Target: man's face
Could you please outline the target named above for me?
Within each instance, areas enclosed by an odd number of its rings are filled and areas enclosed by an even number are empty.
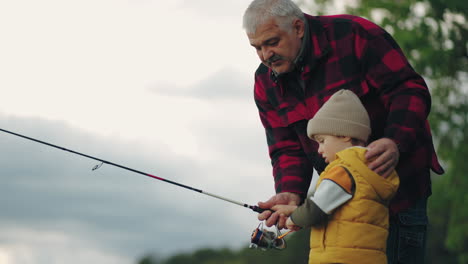
[[[291,25],[292,29],[290,32],[281,29],[274,19],[272,19],[262,25],[258,26],[255,33],[247,34],[251,45],[255,48],[259,57],[263,64],[270,68],[277,73],[284,73],[292,71],[294,67],[294,62],[300,50],[302,42],[302,38],[304,35],[304,24],[300,19],[296,19]]]

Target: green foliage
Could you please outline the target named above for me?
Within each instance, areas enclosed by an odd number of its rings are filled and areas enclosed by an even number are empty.
[[[226,264],[280,264],[287,263],[304,264],[308,263],[309,245],[309,239],[310,229],[306,229],[292,234],[286,237],[287,244],[287,248],[283,250],[269,250],[265,251],[258,249],[251,249],[246,246],[246,247],[237,251],[233,251],[229,249],[200,249],[192,253],[180,253],[161,261],[157,260],[153,260],[148,256],[143,257],[137,264],[180,264],[184,263],[197,264],[217,264],[221,263]]]
[[[152,255],[148,255],[140,259],[137,263],[140,264],[161,264],[161,260],[159,258]]]

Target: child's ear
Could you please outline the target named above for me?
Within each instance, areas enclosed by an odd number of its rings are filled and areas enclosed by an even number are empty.
[[[341,137],[344,142],[352,142],[352,138],[348,136],[343,136]]]

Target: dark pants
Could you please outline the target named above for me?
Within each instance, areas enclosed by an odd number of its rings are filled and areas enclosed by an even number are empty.
[[[390,218],[389,236],[387,242],[387,252],[388,264],[421,264],[426,263],[424,262],[427,233],[427,226],[428,222],[426,206],[427,208],[427,198],[424,198],[408,209]]]

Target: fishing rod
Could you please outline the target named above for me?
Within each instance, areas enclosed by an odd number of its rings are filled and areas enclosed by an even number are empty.
[[[257,206],[250,205],[243,203],[204,191],[196,188],[163,178],[144,172],[134,169],[115,163],[85,154],[69,149],[56,145],[33,138],[13,132],[0,128],[0,131],[19,137],[42,144],[55,148],[91,159],[101,162],[101,164],[93,168],[93,170],[97,169],[103,164],[107,164],[139,174],[158,180],[162,181],[193,191],[213,197],[218,199],[248,208],[256,212],[261,213],[270,209],[263,209]]]

